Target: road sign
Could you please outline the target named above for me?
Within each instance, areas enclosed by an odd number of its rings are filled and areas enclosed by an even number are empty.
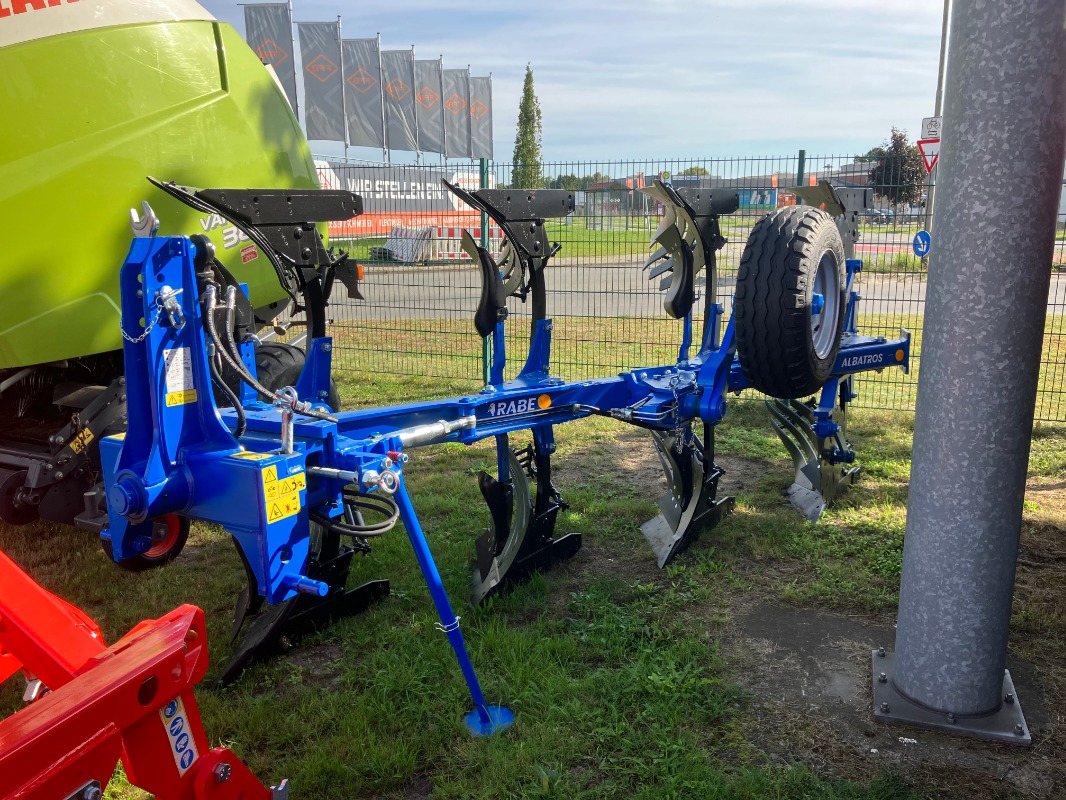
[[[932,117],[923,118],[921,129],[921,139],[940,139],[942,135],[942,116],[934,116]]]
[[[924,139],[917,141],[917,145],[922,155],[927,172],[931,173],[936,165],[938,159],[940,143],[940,138]]]
[[[914,237],[912,243],[912,248],[915,255],[919,257],[923,257],[927,255],[931,248],[931,236],[929,232],[921,229]]]

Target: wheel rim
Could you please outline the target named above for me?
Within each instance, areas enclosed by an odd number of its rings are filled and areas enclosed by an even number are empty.
[[[811,307],[810,322],[813,345],[818,358],[823,359],[830,355],[838,340],[838,324],[840,304],[840,286],[839,265],[833,251],[826,251],[819,261],[814,282]],[[817,307],[814,295],[820,295],[822,299],[821,307],[818,314],[814,312]]]
[[[176,544],[180,536],[181,526],[181,518],[176,514],[169,514],[155,520],[153,524],[152,546],[141,555],[150,559],[164,557]]]

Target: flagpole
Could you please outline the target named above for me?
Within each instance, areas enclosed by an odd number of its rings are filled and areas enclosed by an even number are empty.
[[[343,70],[342,19],[340,14],[337,17],[337,52],[341,76],[341,100],[342,112],[343,146],[345,163],[347,164],[348,160],[348,135],[345,92],[344,93]]]
[[[447,128],[445,116],[444,102],[443,71],[443,55],[439,54],[438,65],[440,95],[441,145],[441,150],[445,152],[440,153],[442,166],[446,166],[447,160],[446,154],[447,148],[446,138],[447,134]]]
[[[470,112],[470,101],[472,96],[470,78],[470,64],[468,64],[466,73],[467,93],[466,121],[467,123],[467,156],[473,163],[472,124],[472,120]]]
[[[411,44],[411,51],[412,57],[411,62],[412,66],[411,77],[412,99],[412,108],[414,116],[414,135],[416,158],[416,164],[421,164],[421,156],[420,145],[418,135],[418,113],[417,109],[419,105],[414,95],[414,89],[416,82],[415,53],[415,45]]]
[[[441,155],[442,159],[442,163],[446,168],[447,164],[448,142],[446,120],[444,115],[446,110],[444,106],[445,99],[444,95],[443,76],[443,54],[439,54],[439,63],[441,94],[440,100],[441,104],[442,143],[442,150],[444,151]]]
[[[379,60],[379,89],[382,125],[383,151],[383,160],[387,163],[391,163],[391,157],[388,146],[387,127],[385,116],[385,109],[384,92],[385,94],[383,65],[381,53],[381,42],[380,31],[377,34],[377,48]]]

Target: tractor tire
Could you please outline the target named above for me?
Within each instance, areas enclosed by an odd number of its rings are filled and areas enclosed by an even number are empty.
[[[259,382],[272,391],[277,391],[286,386],[293,386],[298,380],[306,359],[305,351],[291,344],[276,342],[267,342],[256,347],[256,369]],[[338,388],[335,382],[331,377],[328,403],[334,412],[341,410]]]
[[[147,551],[117,563],[119,567],[132,572],[140,572],[162,566],[178,556],[186,544],[190,529],[190,519],[176,514],[167,514],[155,520],[152,545]],[[101,540],[102,547],[109,558],[113,558],[113,552],[110,542]]]
[[[738,356],[745,377],[755,389],[776,398],[796,399],[818,391],[831,375],[840,347],[846,304],[846,268],[843,244],[834,219],[823,210],[805,206],[780,207],[759,220],[750,233],[739,266],[734,303],[735,335]]]

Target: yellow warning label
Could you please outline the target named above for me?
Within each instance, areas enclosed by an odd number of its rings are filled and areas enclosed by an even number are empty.
[[[285,518],[295,515],[299,512],[301,507],[299,493],[294,491],[294,493],[283,495],[274,500],[267,502],[267,509],[268,523],[273,523]]]
[[[86,446],[93,441],[95,437],[90,429],[86,428],[81,431],[69,444],[70,449],[76,454],[80,454]]]
[[[306,489],[305,472],[300,472],[290,476],[278,479],[276,465],[262,469],[262,475],[264,490],[264,506],[267,517],[268,524],[297,514],[301,509],[299,492]]]
[[[254,452],[252,451],[243,451],[245,452],[236,453],[231,457],[252,460],[264,460],[270,458],[272,454]]]
[[[121,432],[106,437],[104,438],[119,440],[124,440],[126,434],[125,432]]]
[[[169,407],[193,403],[197,402],[197,390],[192,389],[187,390],[167,393],[165,397],[166,406]]]
[[[285,495],[305,489],[306,485],[304,473],[301,472],[283,479],[279,481],[279,494]]]

